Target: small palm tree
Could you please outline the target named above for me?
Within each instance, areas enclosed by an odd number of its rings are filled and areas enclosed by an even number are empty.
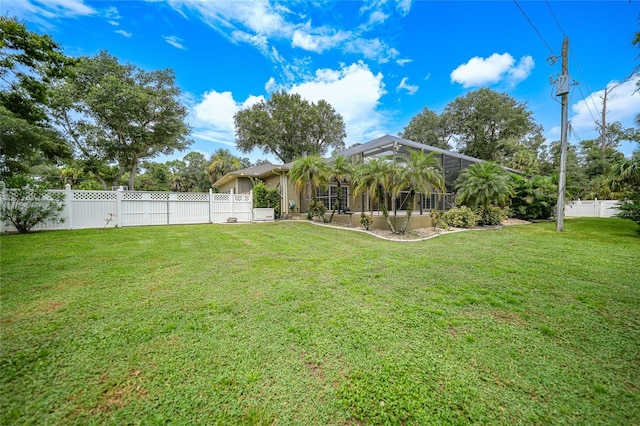
[[[367,191],[372,199],[377,199],[381,210],[391,231],[395,233],[395,228],[391,222],[389,216],[387,203],[386,199],[388,194],[393,190],[392,180],[396,172],[394,169],[394,164],[389,158],[373,158],[368,161],[360,163],[355,169],[353,181],[354,185],[353,194],[354,198]]]
[[[485,210],[494,205],[502,207],[507,205],[512,195],[511,178],[500,166],[493,162],[482,162],[471,165],[462,171],[456,181],[456,203],[475,209],[479,208]]]
[[[212,185],[219,179],[228,173],[242,168],[243,166],[239,158],[235,157],[228,149],[219,149],[212,155],[209,166],[207,168],[210,181]]]
[[[318,155],[310,155],[295,160],[289,173],[289,177],[292,181],[297,191],[301,192],[304,197],[309,198],[309,193],[307,190],[310,185],[311,192],[310,197],[315,203],[317,189],[327,181],[327,162]]]
[[[349,158],[348,158],[343,155],[338,155],[332,159],[328,166],[327,180],[330,181],[334,180],[337,181],[337,199],[333,206],[333,210],[329,219],[329,223],[331,223],[335,213],[340,204],[342,197],[342,191],[341,182],[345,179],[350,179],[353,173],[353,166]]]
[[[412,214],[416,191],[428,196],[434,191],[441,193],[445,191],[444,182],[444,178],[441,172],[441,166],[439,161],[435,158],[433,153],[426,154],[421,151],[410,151],[410,156],[401,163],[399,169],[399,173],[396,184],[396,190],[409,190],[408,202],[405,220],[399,232],[401,234],[405,233]]]

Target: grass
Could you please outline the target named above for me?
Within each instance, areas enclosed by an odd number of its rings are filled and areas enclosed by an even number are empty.
[[[564,233],[556,233],[552,222],[446,235],[419,243],[388,242],[363,234],[293,222],[269,224],[155,227],[49,232],[1,237],[1,385],[0,424],[325,424],[640,424],[640,242],[633,222],[616,219],[567,219]]]

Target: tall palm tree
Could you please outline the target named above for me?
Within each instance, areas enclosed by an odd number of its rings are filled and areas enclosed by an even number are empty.
[[[308,197],[309,192],[306,189],[311,189],[311,196],[312,202],[316,200],[316,190],[327,181],[327,162],[318,155],[310,155],[295,160],[289,173],[289,177],[292,181],[296,190],[300,192],[304,197]]]
[[[334,179],[337,183],[337,199],[334,203],[332,212],[328,222],[331,223],[335,213],[342,199],[342,188],[341,184],[343,180],[350,179],[353,173],[353,166],[350,159],[342,155],[336,155],[331,161],[328,166],[327,180],[330,182]]]
[[[377,199],[380,208],[391,231],[396,234],[395,228],[391,222],[389,216],[386,197],[393,189],[392,180],[395,173],[393,161],[387,158],[374,158],[361,163],[355,169],[353,181],[354,186],[353,193],[354,198],[367,191],[372,199]]]
[[[399,232],[401,234],[405,233],[412,214],[416,191],[428,196],[434,191],[441,193],[445,191],[444,178],[441,172],[441,166],[439,161],[435,158],[433,153],[426,154],[422,151],[412,150],[408,158],[404,159],[400,164],[398,178],[396,182],[396,189],[400,191],[405,190],[409,190],[405,220]]]
[[[456,191],[456,202],[474,209],[479,208],[486,210],[492,205],[503,207],[507,205],[512,195],[511,177],[500,166],[493,162],[482,162],[471,165],[462,171],[458,177],[455,187]]]

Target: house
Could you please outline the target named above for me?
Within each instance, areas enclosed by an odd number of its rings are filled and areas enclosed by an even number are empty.
[[[386,135],[364,143],[354,145],[339,154],[352,158],[355,162],[374,156],[406,156],[410,150],[421,150],[425,152],[433,152],[440,162],[445,180],[446,192],[443,196],[434,194],[428,197],[416,197],[414,210],[421,213],[431,210],[449,210],[453,205],[454,184],[461,170],[472,164],[481,162],[483,160],[394,136]],[[223,193],[232,190],[236,193],[250,192],[252,186],[251,178],[262,179],[269,187],[278,187],[280,191],[283,216],[307,212],[308,200],[304,199],[289,180],[287,175],[293,163],[289,163],[282,165],[267,164],[235,171],[227,174],[212,185]],[[346,210],[355,212],[372,210],[372,206],[366,194],[353,200],[351,186],[342,184],[343,196],[340,202],[340,210]],[[333,206],[337,199],[337,182],[333,182],[318,191],[317,198],[323,202],[325,206]],[[392,202],[392,212],[406,210],[407,193],[403,192]],[[512,172],[517,172],[512,169],[506,169]]]

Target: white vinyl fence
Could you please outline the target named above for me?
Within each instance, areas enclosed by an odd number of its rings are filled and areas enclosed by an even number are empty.
[[[599,200],[578,200],[567,204],[565,208],[565,216],[574,217],[596,217],[609,218],[621,212],[618,208],[620,201],[614,200]]]
[[[43,222],[35,226],[32,230],[72,229],[135,226],[185,224],[223,223],[235,217],[237,222],[251,222],[253,218],[252,193],[244,194],[224,193],[191,193],[128,191],[120,189],[116,191],[104,191],[72,190],[68,184],[65,190],[50,190],[50,192],[65,193],[63,217],[64,223]],[[15,231],[13,227],[0,222],[0,232]],[[9,189],[3,188],[0,201],[4,205],[7,199]]]

